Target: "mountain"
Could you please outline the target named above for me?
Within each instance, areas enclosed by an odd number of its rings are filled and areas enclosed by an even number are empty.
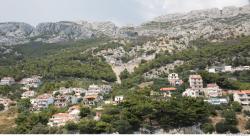
[[[64,21],[53,23],[41,23],[34,27],[28,24],[14,22],[0,23],[0,45],[11,45],[25,43],[32,41],[40,41],[48,43],[54,43],[72,40],[87,39],[96,37],[107,36],[113,38],[129,38],[139,36],[145,36],[156,37],[160,35],[166,35],[167,37],[173,44],[177,44],[175,39],[178,39],[178,44],[181,44],[186,47],[190,42],[199,38],[207,39],[214,42],[223,40],[231,37],[235,37],[245,35],[250,35],[250,5],[240,7],[226,7],[221,10],[216,8],[212,9],[191,11],[191,12],[184,14],[179,13],[162,16],[156,18],[151,21],[147,22],[135,27],[131,26],[118,27],[113,22],[96,22],[90,23],[85,21],[75,22],[68,22]]]

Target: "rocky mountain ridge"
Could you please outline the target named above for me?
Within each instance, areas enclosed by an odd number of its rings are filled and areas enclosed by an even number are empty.
[[[168,41],[174,44],[176,40],[184,46],[188,45],[190,41],[200,38],[204,38],[213,41],[219,41],[230,37],[234,37],[244,35],[250,35],[250,5],[240,7],[227,7],[221,10],[216,8],[212,9],[191,11],[191,12],[184,14],[171,14],[158,17],[151,21],[135,27],[130,26],[128,27],[119,27],[111,22],[96,22],[90,23],[85,21],[73,22],[64,21],[53,23],[41,23],[34,27],[25,23],[10,22],[4,23],[0,23],[0,45],[11,45],[25,43],[32,41],[40,41],[48,43],[65,42],[63,41],[86,39],[95,37],[106,36],[113,38],[128,38],[140,36],[151,36],[156,37],[160,35],[164,35],[171,40]]]

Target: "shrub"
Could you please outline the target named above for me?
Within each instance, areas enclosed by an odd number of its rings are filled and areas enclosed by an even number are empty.
[[[201,127],[203,131],[203,132],[207,134],[208,132],[210,134],[214,132],[215,130],[213,125],[209,123],[206,123],[201,126]]]

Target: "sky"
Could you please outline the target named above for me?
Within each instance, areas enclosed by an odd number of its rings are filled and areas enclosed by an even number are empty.
[[[228,6],[242,6],[248,4],[250,0],[0,0],[0,22],[25,22],[33,25],[37,25],[38,23],[45,22],[70,21],[78,21],[83,20],[92,22],[95,21],[111,21],[115,23],[120,26],[132,24],[137,25],[146,21],[148,21],[158,16],[173,13],[178,13],[187,12],[193,10],[212,8],[222,8]]]

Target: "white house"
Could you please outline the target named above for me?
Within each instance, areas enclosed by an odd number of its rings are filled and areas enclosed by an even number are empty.
[[[234,101],[236,101],[240,103],[241,105],[248,106],[246,105],[250,106],[250,90],[244,90],[240,91],[235,91],[233,95],[234,99]]]
[[[73,105],[75,106],[71,106],[68,110],[68,113],[73,116],[79,117],[80,111],[80,106],[78,105]]]
[[[202,96],[202,94],[201,90],[197,90],[189,88],[187,88],[182,94],[182,96],[189,97],[194,97],[194,98]]]
[[[207,88],[205,88],[203,89],[205,97],[211,98],[212,97],[218,97],[222,96],[222,89],[218,88],[220,87],[215,83],[213,84],[207,84]]]
[[[57,126],[55,127],[63,126],[68,122],[70,121],[75,122],[79,121],[80,118],[79,117],[73,116],[68,113],[59,113],[55,114],[52,116],[53,117],[49,119],[48,126],[53,127]]]
[[[11,85],[15,83],[15,82],[14,78],[10,77],[3,77],[1,80],[0,85]]]
[[[216,69],[214,68],[209,68],[208,71],[210,73],[216,73]]]
[[[22,94],[22,98],[21,96],[22,99],[27,98],[31,98],[35,96],[37,94],[33,91],[27,91],[23,93]]]
[[[124,96],[120,95],[122,96],[115,96],[114,102],[118,104],[119,103],[123,102],[124,100]]]
[[[224,70],[222,71],[227,72],[232,72],[233,70],[232,71],[232,66],[224,66]]]
[[[104,93],[110,93],[112,90],[112,86],[108,85],[101,85],[100,88],[101,88],[101,92]]]
[[[39,87],[40,83],[41,85],[41,77],[39,76],[33,76],[29,78],[26,78],[22,79],[19,83],[28,87],[32,87],[36,88]]]
[[[175,86],[183,84],[183,81],[179,79],[179,77],[177,73],[172,73],[168,75],[168,80],[170,84],[170,85]]]
[[[49,105],[54,103],[54,99],[52,95],[53,94],[42,94],[44,95],[40,95],[34,99],[32,99],[30,100],[32,105],[33,110],[40,110],[48,107]]]

